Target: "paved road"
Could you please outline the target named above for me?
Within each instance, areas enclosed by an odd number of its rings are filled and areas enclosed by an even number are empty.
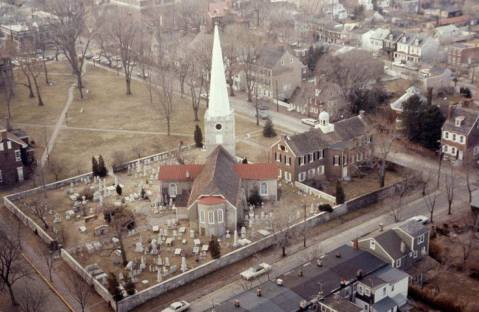
[[[381,208],[382,214],[375,217],[371,214],[366,214],[362,216],[315,237],[308,238],[308,243],[309,247],[303,250],[301,241],[291,248],[299,250],[291,255],[273,263],[273,273],[269,277],[274,278],[282,274],[286,273],[303,264],[310,259],[314,250],[319,248],[321,253],[326,253],[344,244],[350,243],[353,239],[367,235],[377,230],[380,223],[384,224],[386,229],[391,228],[394,224],[394,219],[387,206],[387,203],[383,203]],[[217,304],[245,291],[245,284],[238,278],[233,282],[215,291],[192,302],[192,311],[210,311],[213,303]],[[402,164],[410,167],[414,169],[429,171],[432,173],[437,173],[437,164],[433,161],[417,156],[410,154],[395,152],[390,157]],[[458,175],[455,199],[453,206],[453,216],[460,212],[469,211],[469,206],[466,186],[463,175]],[[423,197],[419,197],[403,207],[400,212],[400,219],[403,220],[416,215],[425,215],[429,216],[430,211]],[[436,207],[434,211],[434,220],[437,222],[448,218],[447,211],[448,204],[446,192],[440,189],[433,194],[437,196],[437,200]],[[478,176],[472,177],[474,190],[479,187],[478,180]],[[255,287],[256,283],[248,287]]]

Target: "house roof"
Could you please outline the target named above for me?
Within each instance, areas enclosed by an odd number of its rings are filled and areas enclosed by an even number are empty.
[[[378,277],[373,274],[369,276],[362,279],[361,280],[360,282],[365,285],[373,289],[385,284],[385,281]]]
[[[280,47],[265,47],[260,50],[258,54],[258,58],[256,60],[256,64],[267,68],[271,68],[275,66],[284,54],[286,51],[284,48]]]
[[[362,311],[362,308],[343,298],[338,296],[333,296],[328,297],[321,301],[320,302],[325,305],[337,311],[346,312],[358,312]]]
[[[424,225],[414,220],[409,220],[399,226],[400,229],[404,231],[410,235],[415,237],[416,236],[428,231],[428,228]]]
[[[379,235],[374,238],[389,255],[395,260],[401,257],[409,252],[409,247],[405,244],[394,230],[388,230]],[[405,251],[403,254],[401,251],[401,246],[402,242],[404,245]]]
[[[200,173],[203,168],[203,165],[197,165],[194,164],[190,165],[173,165],[161,166],[160,169],[158,179],[161,181],[190,181],[195,179]]]
[[[388,266],[372,274],[376,277],[380,279],[384,282],[389,284],[398,282],[404,279],[409,278],[408,274],[402,271],[392,267]]]
[[[236,206],[239,199],[240,188],[241,186],[240,177],[233,168],[236,163],[234,158],[219,144],[208,157],[201,172],[194,181],[193,184],[189,201],[189,206],[202,195],[222,195],[231,203]]]
[[[395,301],[389,297],[384,297],[384,298],[374,304],[373,304],[372,308],[373,306],[374,311],[392,311],[394,307],[398,306],[397,305]]]
[[[225,202],[224,198],[221,196],[203,196],[198,199],[198,203],[205,205],[215,205],[220,204]]]
[[[307,132],[288,137],[285,138],[285,141],[290,147],[296,155],[300,155],[316,151],[318,147],[323,148],[329,147],[334,148],[342,148],[346,145],[351,144],[352,140],[367,133],[369,129],[365,117],[355,116],[334,123],[334,131],[327,133],[323,133],[321,129],[313,129]]]
[[[268,180],[277,179],[278,175],[278,168],[276,164],[264,163],[259,163],[257,164],[236,164],[234,168],[236,172],[240,177],[241,179],[250,180]]]
[[[439,20],[437,24],[439,25],[458,24],[463,25],[468,23],[471,19],[468,15],[463,15],[461,16],[446,18],[439,19]]]
[[[479,112],[469,109],[461,107],[456,107],[452,106],[451,109],[450,116],[445,122],[443,126],[443,130],[450,131],[467,135],[475,124],[479,117]],[[459,127],[455,126],[455,117],[464,117],[464,119]]]

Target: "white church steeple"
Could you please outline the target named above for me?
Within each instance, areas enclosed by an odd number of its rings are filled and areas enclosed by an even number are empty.
[[[235,124],[234,113],[230,106],[224,68],[218,25],[215,25],[210,78],[209,101],[209,106],[205,114],[205,146],[209,154],[216,146],[221,145],[233,156],[235,156]]]

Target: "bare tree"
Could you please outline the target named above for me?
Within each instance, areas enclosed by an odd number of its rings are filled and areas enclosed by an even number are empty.
[[[472,191],[471,178],[470,176],[473,169],[474,162],[470,153],[466,153],[466,154],[464,158],[464,163],[463,163],[465,171],[466,186],[468,194],[468,203],[470,204],[472,201]]]
[[[458,240],[461,247],[463,253],[463,257],[462,258],[463,262],[462,264],[464,268],[466,264],[466,263],[470,256],[473,249],[474,233],[475,232],[471,231],[467,235],[462,237],[458,237]]]
[[[33,90],[32,80],[30,76],[30,72],[27,68],[27,63],[28,63],[25,59],[21,59],[19,63],[20,67],[21,70],[26,80],[26,82],[20,82],[20,84],[24,86],[28,89],[29,93],[29,98],[34,98],[35,96]]]
[[[74,300],[78,303],[82,312],[84,312],[92,296],[93,292],[91,284],[92,284],[91,278],[89,276],[86,281],[84,278],[79,276],[76,274],[69,274],[69,280],[68,291],[72,296]]]
[[[382,122],[377,125],[379,130],[377,134],[374,139],[374,151],[377,158],[378,176],[378,183],[381,188],[385,186],[386,174],[386,170],[387,160],[392,149],[393,145],[395,141],[399,136],[399,134],[392,124],[386,122]]]
[[[56,157],[49,156],[47,160],[47,170],[55,177],[55,181],[58,181],[66,172],[64,165],[62,164],[60,160]]]
[[[433,216],[434,214],[437,197],[437,193],[435,189],[430,189],[428,192],[427,189],[425,195],[423,198],[426,206],[430,214],[430,222],[433,223]]]
[[[454,200],[455,190],[455,179],[454,174],[453,167],[454,166],[450,165],[450,173],[445,175],[445,185],[447,198],[448,204],[448,215],[452,215],[452,205]]]
[[[13,76],[8,73],[4,71],[3,71],[1,72],[0,73],[0,80],[2,80],[4,84],[3,89],[2,87],[3,92],[4,102],[6,103],[7,109],[7,118],[11,120],[11,102],[14,95],[14,80]]]
[[[161,112],[166,121],[167,127],[167,135],[169,136],[171,133],[171,120],[173,116],[175,109],[174,101],[173,84],[172,79],[165,74],[160,78],[160,89],[158,93],[157,105],[156,106]]]
[[[38,81],[38,77],[42,71],[42,67],[41,62],[40,62],[36,59],[29,59],[25,65],[26,69],[28,72],[33,81],[35,88],[37,98],[37,102],[39,106],[44,106],[43,98],[42,98],[40,90],[40,86]]]
[[[136,65],[138,54],[137,48],[140,46],[140,19],[130,11],[122,8],[115,9],[117,10],[112,10],[106,19],[109,23],[106,31],[110,34],[112,44],[119,53],[124,73],[126,86],[126,95],[132,95],[131,86],[131,82],[133,70]]]
[[[128,262],[126,252],[126,250],[124,246],[123,233],[126,229],[125,226],[130,223],[130,221],[134,220],[134,217],[131,212],[123,208],[117,209],[113,207],[108,207],[104,210],[108,213],[111,213],[111,223],[117,237],[119,241],[119,245],[121,253],[123,266],[126,266]]]
[[[5,232],[1,231],[0,232],[0,289],[4,289],[6,288],[9,294],[12,305],[16,306],[18,303],[15,296],[13,288],[14,284],[19,280],[29,275],[29,271],[26,269],[25,264],[21,262],[22,253],[22,249],[20,237],[18,228],[18,232],[13,237]]]
[[[89,16],[88,0],[49,0],[48,8],[56,17],[51,19],[51,28],[53,32],[53,39],[58,49],[62,51],[68,61],[77,80],[77,86],[82,100],[84,98],[83,89],[83,69],[85,62],[85,55],[94,36],[99,29],[100,24],[94,25],[89,25],[89,23],[94,24],[94,22],[88,20]],[[80,47],[80,37],[83,43]]]
[[[52,282],[52,275],[54,264],[54,253],[52,250],[48,249],[47,249],[43,251],[43,257],[48,270],[49,278],[50,282]]]
[[[19,290],[19,307],[22,312],[41,312],[46,310],[47,298],[47,294],[45,290],[31,283],[26,285]]]
[[[190,73],[188,81],[188,85],[190,89],[191,98],[192,104],[192,108],[194,115],[194,121],[199,121],[199,111],[201,100],[201,94],[203,89],[206,82],[204,76],[199,67],[194,64],[191,64]]]
[[[273,233],[275,233],[276,244],[281,248],[282,252],[282,257],[286,257],[286,249],[290,244],[291,239],[293,238],[295,233],[291,230],[291,226],[294,222],[293,217],[289,214],[277,211],[274,215],[272,222]]]
[[[26,211],[31,211],[33,215],[39,219],[43,224],[45,229],[49,229],[49,223],[48,225],[47,217],[49,209],[48,205],[46,201],[42,199],[43,200],[26,200],[21,203]]]

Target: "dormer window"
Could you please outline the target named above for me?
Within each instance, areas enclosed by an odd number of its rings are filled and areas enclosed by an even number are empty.
[[[455,125],[456,127],[460,127],[461,126],[464,119],[464,116],[459,116],[455,118]]]

